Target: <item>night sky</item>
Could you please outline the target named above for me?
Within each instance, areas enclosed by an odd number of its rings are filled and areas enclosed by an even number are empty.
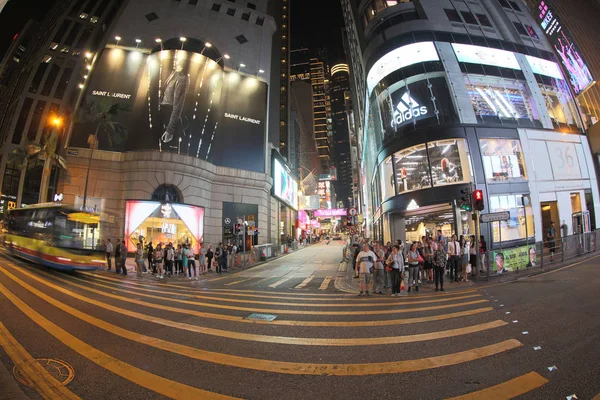
[[[341,30],[344,25],[343,17],[340,0],[291,0],[291,50],[306,47],[312,50],[320,47],[324,47],[328,49],[329,60],[330,66],[340,62],[345,62]]]

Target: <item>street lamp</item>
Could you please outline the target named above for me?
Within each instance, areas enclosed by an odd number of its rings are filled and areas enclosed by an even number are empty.
[[[122,38],[119,36],[115,36],[116,44],[118,46],[120,41],[121,41]]]

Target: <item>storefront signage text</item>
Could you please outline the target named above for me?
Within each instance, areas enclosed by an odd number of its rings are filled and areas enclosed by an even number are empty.
[[[91,95],[98,96],[109,97],[125,99],[129,100],[131,98],[131,94],[117,93],[107,91],[103,91],[93,90]]]
[[[318,209],[320,210],[315,210],[314,215],[316,217],[326,217],[340,216],[344,216],[348,215],[346,209]]]
[[[251,123],[256,125],[260,125],[262,121],[253,118],[245,117],[235,114],[228,113],[224,113],[225,118],[227,118],[236,120],[244,122]]]

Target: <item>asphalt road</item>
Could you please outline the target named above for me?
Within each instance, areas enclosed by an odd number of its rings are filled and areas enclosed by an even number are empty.
[[[600,393],[600,271],[597,258],[550,273],[503,284],[450,284],[445,293],[433,292],[431,286],[397,299],[386,295],[359,297],[341,283],[346,274],[341,259],[341,243],[315,245],[249,270],[221,275],[210,274],[198,280],[123,277],[103,271],[84,274],[63,274],[0,255],[0,362],[11,372],[16,362],[20,367],[21,388],[29,398],[116,398],[139,399],[177,398],[318,399],[437,399],[458,397],[468,399],[563,399],[574,394],[580,399],[592,399]],[[247,319],[253,313],[273,321]]]

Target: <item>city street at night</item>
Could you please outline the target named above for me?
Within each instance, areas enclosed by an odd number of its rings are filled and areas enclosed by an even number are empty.
[[[518,397],[526,399],[563,399],[574,394],[580,399],[591,399],[600,392],[600,347],[596,337],[600,324],[598,256],[535,276],[504,283],[447,283],[445,292],[434,292],[431,285],[421,285],[422,291],[392,298],[388,294],[365,297],[336,289],[336,280],[352,279],[341,260],[341,242],[319,243],[248,270],[192,281],[179,278],[166,279],[123,277],[104,271],[68,274],[50,270],[3,255],[0,259],[0,313],[3,369],[0,384],[15,372],[19,387],[29,398],[153,398],[348,399],[389,398],[440,399],[444,398],[495,399]],[[27,366],[17,371],[12,368],[17,363]]]

